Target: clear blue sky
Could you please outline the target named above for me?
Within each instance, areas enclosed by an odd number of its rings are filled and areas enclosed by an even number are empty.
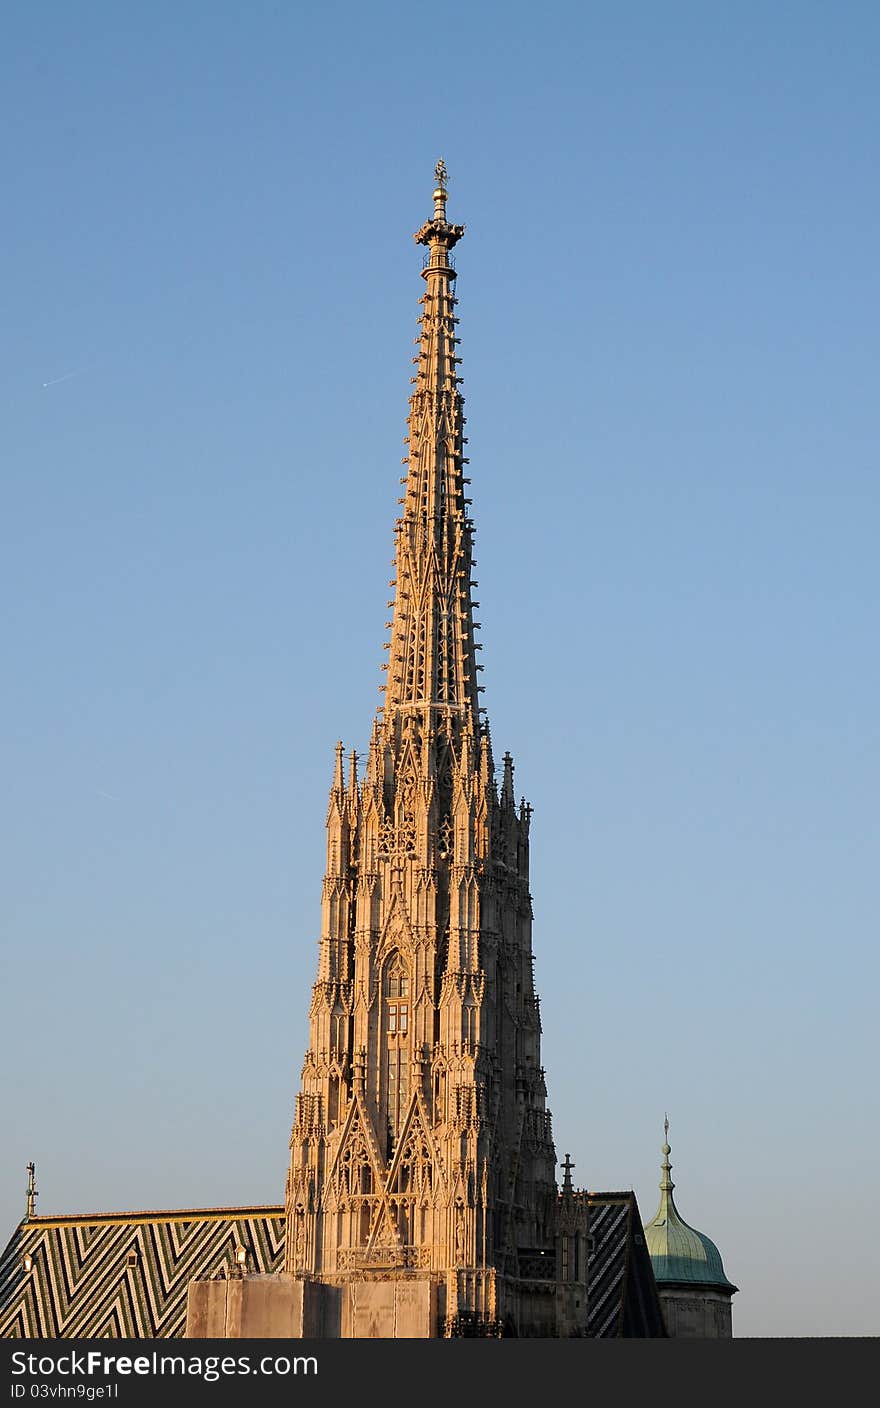
[[[26,1161],[36,1159],[42,1213],[281,1200],[316,961],[326,802],[335,742],[365,748],[378,691],[421,259],[410,235],[429,213],[434,161],[450,167],[450,217],[469,226],[457,255],[487,703],[496,752],[514,752],[517,789],[533,802],[534,947],[557,1156],[570,1152],[582,1187],[635,1189],[645,1220],[655,1211],[665,1110],[680,1211],[721,1247],[740,1335],[878,1334],[877,1109],[878,751],[878,223],[880,8],[871,3],[326,4],[55,3],[8,5],[0,61],[4,288],[0,361],[3,635],[1,901],[4,984],[0,1241],[22,1215]]]

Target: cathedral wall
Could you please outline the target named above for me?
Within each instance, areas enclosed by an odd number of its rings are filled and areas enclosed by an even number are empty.
[[[437,1287],[428,1277],[417,1278],[355,1281],[342,1288],[342,1309],[341,1338],[411,1338],[418,1339],[435,1338],[438,1334]]]
[[[519,1337],[534,1338],[559,1338],[558,1314],[555,1293],[555,1285],[532,1290],[521,1289],[516,1298],[516,1314],[513,1320]]]
[[[234,1279],[198,1280],[189,1283],[185,1338],[304,1339],[339,1337],[341,1293],[338,1288],[281,1274],[269,1275],[249,1275]]]
[[[661,1286],[659,1292],[669,1338],[732,1338],[732,1309],[730,1297],[709,1289],[703,1290],[693,1287],[683,1290],[664,1290]]]
[[[283,1339],[332,1339],[336,1338],[423,1339],[438,1337],[441,1331],[442,1287],[428,1276],[369,1276],[337,1285],[285,1275],[253,1275],[227,1280],[196,1280],[188,1286],[186,1338]]]
[[[187,1297],[186,1337],[199,1339],[210,1338],[225,1338],[226,1332],[227,1291],[228,1284],[227,1280],[200,1280],[189,1283]]]

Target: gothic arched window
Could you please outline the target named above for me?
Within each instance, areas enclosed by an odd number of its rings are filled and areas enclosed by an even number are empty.
[[[385,1042],[385,1103],[389,1140],[389,1154],[400,1131],[409,1097],[410,1031],[410,982],[408,972],[399,954],[395,954],[386,965],[383,984],[383,995]]]
[[[409,1021],[409,979],[398,956],[389,965],[386,971],[386,1028],[389,1036],[407,1036]]]

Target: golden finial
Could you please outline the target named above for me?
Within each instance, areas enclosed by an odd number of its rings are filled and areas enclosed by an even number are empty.
[[[671,1149],[668,1140],[668,1134],[669,1124],[668,1115],[664,1115],[664,1143],[662,1147],[663,1158],[663,1162],[661,1166],[663,1177],[660,1186],[661,1190],[666,1190],[671,1191],[674,1186],[670,1176],[671,1170],[671,1164],[669,1160],[669,1156]]]
[[[436,185],[433,194],[435,219],[445,220],[448,176],[445,162],[441,156],[435,166],[435,179]]]

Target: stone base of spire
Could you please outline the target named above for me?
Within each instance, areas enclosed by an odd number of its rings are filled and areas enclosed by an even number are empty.
[[[340,1289],[281,1273],[273,1275],[248,1274],[230,1279],[194,1280],[188,1286],[185,1337],[189,1339],[311,1339],[340,1338]]]
[[[236,1279],[192,1281],[188,1287],[186,1338],[259,1339],[434,1338],[442,1334],[441,1287],[430,1275],[383,1276],[363,1277],[338,1286],[282,1273],[275,1275],[245,1275]]]
[[[509,1283],[492,1270],[470,1271],[456,1270],[444,1277],[429,1273],[391,1271],[357,1275],[332,1283],[285,1273],[192,1281],[188,1287],[186,1338],[257,1339],[437,1338],[533,1336],[557,1337],[586,1332],[586,1295],[580,1315],[558,1299],[560,1287],[550,1283],[529,1287]]]

